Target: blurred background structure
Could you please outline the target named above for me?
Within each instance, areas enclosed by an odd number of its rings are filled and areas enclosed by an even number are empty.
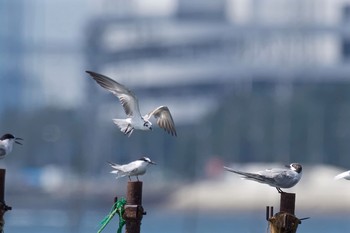
[[[202,184],[203,180],[216,183],[231,175],[222,172],[222,165],[257,163],[262,164],[299,162],[313,170],[312,165],[325,165],[331,179],[339,171],[350,169],[350,29],[350,0],[344,0],[159,0],[104,0],[76,1],[13,0],[1,2],[0,10],[0,134],[10,132],[25,139],[24,147],[16,147],[11,155],[1,162],[7,169],[8,201],[25,209],[33,202],[43,209],[50,203],[54,209],[61,203],[61,207],[74,207],[67,221],[71,232],[79,232],[86,206],[108,206],[114,191],[122,195],[123,191],[110,173],[106,161],[125,163],[146,155],[159,164],[142,179],[152,181],[152,187],[145,185],[146,198],[151,203],[168,202],[173,199],[176,204],[191,193],[182,192]],[[112,123],[111,118],[124,116],[123,110],[115,97],[89,78],[84,70],[91,70],[107,75],[132,89],[142,102],[142,113],[156,106],[168,105],[173,115],[178,133],[178,138],[171,137],[158,128],[150,133],[136,132],[128,139]],[[349,208],[349,203],[344,206],[339,196],[337,208]],[[235,182],[229,181],[224,186],[235,190]],[[252,201],[251,206],[265,205]],[[203,185],[210,190],[214,185]],[[23,192],[28,193],[24,199]],[[256,192],[262,187],[258,185]]]

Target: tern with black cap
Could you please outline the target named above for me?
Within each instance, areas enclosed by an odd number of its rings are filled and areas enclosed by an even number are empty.
[[[241,175],[243,179],[252,180],[261,183],[267,184],[277,189],[279,193],[283,193],[282,188],[290,188],[296,185],[300,180],[302,176],[302,168],[301,164],[297,163],[292,163],[289,165],[285,165],[286,169],[281,168],[277,168],[267,169],[263,171],[260,171],[252,173],[239,171],[228,167],[223,167],[228,171]]]
[[[111,173],[116,174],[116,179],[123,177],[128,176],[130,181],[131,181],[131,176],[136,176],[137,180],[138,181],[139,181],[138,177],[139,175],[143,175],[146,173],[147,167],[149,164],[156,165],[156,163],[152,161],[147,157],[143,157],[139,159],[134,161],[127,164],[121,165],[115,163],[109,162],[110,166],[114,169]]]
[[[13,147],[13,143],[15,143],[21,145],[23,144],[18,140],[24,140],[21,138],[15,137],[14,135],[7,133],[0,138],[0,159],[4,158],[4,157],[10,153],[11,153]]]

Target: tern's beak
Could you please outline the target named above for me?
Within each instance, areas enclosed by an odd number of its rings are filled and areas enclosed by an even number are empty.
[[[15,138],[15,143],[17,144],[22,145],[24,145],[20,142],[16,140],[24,140],[21,138]]]
[[[287,168],[290,168],[290,165],[283,165]]]
[[[156,163],[152,161],[148,162],[153,165],[156,165]]]

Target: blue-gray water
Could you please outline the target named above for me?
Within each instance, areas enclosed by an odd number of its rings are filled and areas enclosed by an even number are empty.
[[[176,233],[210,233],[214,232],[221,233],[230,233],[234,232],[247,233],[255,233],[268,232],[264,215],[264,211],[259,212],[231,213],[202,213],[194,211],[185,213],[162,211],[158,209],[151,209],[143,219],[141,229],[141,233],[155,233],[159,232]],[[107,213],[109,211],[84,211],[84,213],[71,215],[62,211],[54,210],[17,210],[6,213],[5,219],[6,223],[5,228],[5,232],[20,233],[45,233],[49,232],[54,233],[78,233],[97,232],[99,223]],[[312,218],[302,222],[298,229],[297,233],[339,233],[350,232],[350,219],[349,214],[326,214],[310,216]],[[108,225],[103,232],[108,233],[115,233],[117,229],[118,220],[117,215]],[[301,218],[307,216],[297,216]]]

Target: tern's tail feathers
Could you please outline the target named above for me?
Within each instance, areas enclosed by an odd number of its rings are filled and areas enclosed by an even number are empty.
[[[120,170],[121,172],[121,165],[115,163],[109,162],[108,162],[111,167],[117,170]]]
[[[114,170],[109,173],[115,174],[117,175],[116,178],[117,179],[125,176],[128,175],[127,173],[123,171],[122,165],[116,164],[117,163],[108,162],[110,165]]]
[[[116,179],[129,175],[127,173],[119,170],[116,170],[112,171],[109,173],[116,174]]]
[[[130,136],[132,133],[134,129],[125,119],[113,119],[114,124],[116,124],[125,135]]]
[[[224,169],[231,172],[244,176],[246,176],[251,173],[242,172],[237,170],[235,170],[233,169],[225,166]]]
[[[224,167],[225,170],[226,168],[226,170],[240,175],[243,176],[244,179],[248,179],[253,180],[260,182],[264,182],[264,178],[261,175],[253,173],[249,173],[236,170],[233,169],[228,167]]]

